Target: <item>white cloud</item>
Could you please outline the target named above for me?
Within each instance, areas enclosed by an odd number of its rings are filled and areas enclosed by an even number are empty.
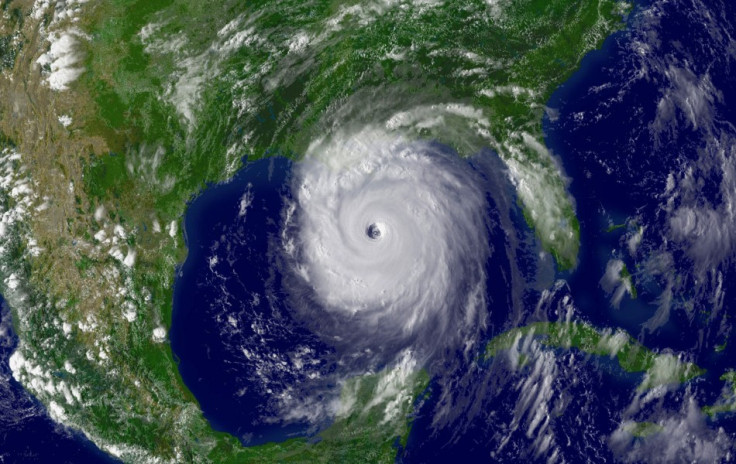
[[[51,44],[49,50],[38,58],[37,63],[44,68],[48,67],[49,73],[45,80],[51,89],[59,91],[67,90],[69,85],[79,77],[82,73],[84,69],[80,66],[81,56],[77,49],[77,38],[73,33],[65,32],[60,35],[52,34],[48,37]]]

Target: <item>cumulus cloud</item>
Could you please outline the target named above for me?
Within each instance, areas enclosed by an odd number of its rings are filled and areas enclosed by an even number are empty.
[[[610,436],[608,441],[611,448],[620,460],[624,462],[672,463],[708,463],[723,462],[729,455],[732,444],[732,438],[722,428],[716,429],[709,428],[706,424],[704,416],[694,401],[689,401],[683,408],[680,414],[662,420],[658,424],[661,428],[658,432],[644,438],[635,438],[628,429],[624,427],[619,428]]]
[[[81,66],[81,56],[77,50],[77,40],[75,34],[66,32],[59,35],[52,34],[48,37],[51,44],[49,50],[38,58],[37,63],[43,68],[49,71],[46,81],[51,89],[59,91],[68,89],[68,86],[82,74],[83,70]]]

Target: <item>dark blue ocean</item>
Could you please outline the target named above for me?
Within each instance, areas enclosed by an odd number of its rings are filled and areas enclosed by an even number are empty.
[[[282,247],[273,245],[281,236],[286,202],[291,198],[290,186],[291,161],[276,157],[249,163],[227,183],[213,186],[191,202],[185,221],[185,235],[189,253],[177,276],[174,295],[174,313],[170,338],[184,381],[196,396],[205,415],[216,429],[229,432],[250,445],[279,440],[316,431],[315,423],[294,421],[282,422],[269,399],[283,390],[293,395],[315,393],[291,389],[309,381],[299,369],[291,369],[289,354],[310,349],[309,360],[319,363],[320,374],[325,378],[339,368],[334,347],[319,339],[292,317],[287,289],[283,288],[275,254]],[[514,224],[501,226],[495,218],[490,238],[494,246],[493,258],[489,262],[488,299],[500,307],[510,307],[509,281],[499,276],[510,275],[507,237],[503,230],[524,226],[521,213],[515,210]],[[491,153],[483,153],[470,163],[479,174],[497,175],[502,162]],[[494,197],[511,198],[513,189],[509,184],[490,195],[489,218],[499,205],[492,201]],[[500,327],[508,317],[504,310],[491,314],[492,326]],[[337,392],[336,385],[326,384],[313,387]],[[449,150],[438,145],[437,150]]]
[[[525,314],[499,311],[507,297],[494,294],[487,339],[511,327],[539,320],[557,320],[565,297],[573,298],[577,318],[600,328],[622,328],[649,348],[686,353],[709,372],[691,386],[702,406],[716,401],[724,384],[717,378],[735,363],[736,351],[729,314],[736,312],[736,268],[732,259],[719,264],[726,296],[721,312],[687,312],[687,304],[704,304],[703,293],[675,292],[673,307],[664,323],[650,330],[643,327],[655,316],[666,282],[642,269],[642,263],[622,252],[627,227],[607,231],[633,217],[642,219],[650,232],[668,228],[658,195],[667,187],[663,172],[702,155],[708,134],[676,117],[674,126],[656,138],[651,134],[667,77],[664,70],[687,67],[696,75],[706,74],[720,95],[712,104],[715,125],[723,138],[729,136],[729,123],[736,123],[736,83],[730,59],[724,58],[711,24],[695,19],[702,6],[693,0],[661,4],[662,22],[654,25],[637,13],[649,4],[641,1],[629,18],[629,28],[607,39],[602,48],[586,56],[579,71],[552,95],[544,125],[545,141],[568,175],[581,228],[580,263],[574,272],[552,274],[534,262],[528,230],[519,232],[518,247],[504,255],[518,259],[517,270],[528,285],[514,298]],[[268,392],[302,380],[290,369],[273,372],[280,359],[269,360],[266,350],[286,351],[295,346],[310,346],[325,375],[337,369],[333,350],[292,320],[279,297],[282,283],[271,265],[270,245],[280,230],[284,200],[289,194],[290,162],[279,157],[247,164],[230,182],[211,186],[191,202],[184,222],[189,255],[179,270],[175,290],[171,342],[183,377],[214,428],[232,433],[248,445],[316,432],[306,423],[264,422],[272,413]],[[521,379],[501,360],[485,363],[454,361],[454,379],[437,375],[418,410],[406,449],[400,451],[399,462],[520,462],[546,462],[548,455],[527,456],[523,450],[533,438],[511,427],[521,392],[514,384]],[[604,440],[618,428],[621,410],[629,404],[643,375],[624,373],[614,361],[561,353],[559,358],[575,367],[558,373],[555,388],[562,393],[551,422],[559,449],[568,462],[612,462],[618,458]],[[113,462],[82,438],[53,424],[40,406],[10,378],[7,388],[14,407],[0,410],[0,461],[15,462]],[[624,297],[617,308],[601,288],[600,280],[612,256],[623,260],[633,276],[638,298]],[[729,2],[710,1],[715,24],[735,36],[736,7]],[[436,418],[447,384],[470,400],[454,402],[455,417],[438,426]],[[632,58],[637,41],[656,45],[647,78],[641,78],[642,60]],[[689,262],[682,249],[670,247],[676,270],[687,281]],[[676,391],[665,395],[657,407],[679,410],[684,396]],[[707,421],[707,426],[736,432],[734,417],[721,416]],[[565,281],[540,309],[535,307],[543,288],[548,288],[557,278]],[[0,374],[6,377],[14,341],[0,347]],[[710,202],[718,203],[717,179],[705,179],[701,190]],[[12,419],[30,408],[39,412],[16,422]],[[642,246],[657,249],[656,236]],[[498,282],[489,282],[489,292],[499,292]],[[525,228],[519,217],[513,215],[514,227]],[[724,349],[716,354],[715,347],[726,342]]]
[[[279,295],[280,276],[269,256],[271,241],[277,239],[282,227],[281,218],[288,192],[291,162],[284,158],[274,157],[248,164],[226,183],[212,186],[190,203],[184,224],[188,255],[177,276],[174,295],[174,311],[170,336],[173,350],[179,362],[179,370],[186,384],[196,396],[205,415],[216,429],[226,431],[251,444],[284,439],[292,434],[304,433],[309,424],[271,425],[262,423],[261,418],[270,412],[263,398],[269,394],[260,383],[258,369],[272,370],[280,361],[271,357],[300,345],[313,347],[326,365],[330,359],[330,350],[306,330],[295,325]],[[280,375],[268,375],[274,389],[300,380],[284,369]],[[257,357],[251,362],[244,348]]]
[[[579,319],[600,328],[622,328],[649,348],[688,353],[687,359],[708,370],[706,375],[691,383],[701,407],[715,401],[722,392],[721,374],[735,366],[736,350],[730,318],[736,310],[736,278],[733,258],[719,264],[726,296],[722,312],[709,312],[711,301],[705,291],[675,293],[672,308],[665,323],[649,331],[645,326],[655,316],[666,282],[647,273],[642,264],[623,253],[625,227],[609,231],[609,226],[622,224],[629,218],[641,218],[654,238],[642,245],[656,251],[659,232],[669,228],[661,207],[661,194],[666,188],[666,173],[689,161],[699,160],[710,137],[722,137],[732,143],[736,142],[736,82],[732,60],[718,40],[736,29],[736,9],[733,2],[710,2],[714,8],[707,12],[700,2],[682,1],[660,5],[661,23],[642,19],[639,13],[651,5],[641,1],[629,18],[629,27],[607,39],[602,48],[587,55],[575,75],[556,91],[547,103],[549,110],[543,125],[546,144],[559,160],[569,181],[580,223],[581,247],[577,269],[556,275],[567,282],[556,299],[572,296]],[[507,377],[517,380],[500,361],[474,375],[476,381],[488,385],[486,396],[464,414],[469,421],[437,430],[433,420],[437,405],[430,400],[421,407],[402,462],[520,462],[547,462],[549,455],[528,456],[521,450],[536,437],[508,429],[521,393]],[[577,357],[578,368],[561,376],[563,380],[557,384],[564,407],[552,421],[561,455],[568,462],[611,462],[621,458],[604,443],[620,424],[620,412],[630,404],[643,375],[626,373],[609,359]],[[720,94],[713,104],[714,130],[688,123],[686,114],[675,116],[664,136],[654,137],[652,128],[669,74],[676,65],[708,78]],[[617,307],[599,284],[610,258],[622,258],[632,274],[638,297],[625,296]],[[673,245],[665,249],[672,254],[678,275],[695,287],[698,283],[691,275],[692,264],[683,250]],[[717,175],[703,180],[702,202],[716,204],[721,200],[717,185],[721,179]],[[704,421],[709,426],[736,434],[736,421],[731,414]],[[681,389],[664,395],[657,408],[684,409]],[[653,63],[631,57],[637,41],[652,45]],[[535,316],[537,320],[557,320],[561,316],[553,311]],[[703,306],[694,316],[685,310],[688,304]],[[546,307],[552,310],[560,306],[554,302]],[[725,344],[725,349],[716,353],[715,348]],[[643,413],[656,411],[653,405]],[[508,438],[508,445],[497,446]]]
[[[733,62],[715,39],[718,34],[733,33],[736,23],[736,9],[733,2],[710,2],[712,9],[703,19],[714,13],[721,23],[694,22],[697,11],[705,11],[699,2],[683,1],[660,5],[664,20],[657,26],[644,27],[636,16],[632,18],[635,40],[642,40],[645,35],[656,34],[656,56],[665,63],[666,75],[677,64],[697,75],[706,75],[721,97],[712,104],[713,127],[692,126],[684,113],[674,117],[665,135],[652,135],[667,76],[654,64],[648,69],[646,78],[633,77],[641,71],[642,61],[632,59],[632,33],[619,33],[607,40],[602,49],[586,56],[579,71],[554,93],[547,105],[558,112],[554,119],[546,118],[544,124],[547,145],[562,159],[565,172],[572,180],[569,189],[575,199],[581,226],[581,248],[579,267],[571,275],[562,275],[569,283],[573,297],[588,321],[598,326],[622,327],[650,348],[671,349],[694,355],[693,360],[717,378],[725,369],[734,367],[736,345],[729,342],[717,356],[713,355],[715,347],[731,340],[733,328],[729,327],[727,333],[708,329],[723,326],[736,309],[736,300],[726,297],[722,314],[708,314],[708,310],[695,317],[677,309],[679,301],[691,301],[695,304],[710,305],[695,290],[677,295],[667,322],[653,330],[645,330],[642,326],[657,313],[657,298],[665,290],[662,281],[637,268],[638,263],[622,253],[616,255],[624,260],[634,276],[638,298],[624,298],[618,308],[611,305],[598,283],[614,250],[621,251],[624,228],[608,232],[609,225],[622,223],[628,218],[641,218],[654,237],[669,227],[658,197],[666,188],[667,173],[691,161],[695,165],[708,163],[708,145],[712,139],[721,137],[728,143],[736,140],[736,132],[731,124],[736,122],[736,81],[733,77]],[[698,180],[701,184],[699,204],[718,204],[724,199],[718,189],[719,173]],[[665,249],[675,257],[673,267],[686,279],[692,278],[690,268],[694,264],[681,247],[672,245]],[[724,274],[723,289],[726,295],[736,295],[735,261],[731,258],[720,263],[716,269]],[[644,238],[644,246],[656,246]],[[582,124],[578,115],[586,115]]]
[[[524,245],[525,225],[517,214],[513,215],[513,228],[521,230],[517,249],[502,254],[514,257],[516,270],[525,280],[526,288],[513,298],[524,314],[508,309],[512,302],[498,293],[499,282],[489,278],[490,319],[488,338],[512,327],[539,320],[558,320],[562,300],[571,296],[579,319],[600,328],[622,328],[649,347],[690,353],[693,361],[709,370],[703,381],[698,381],[698,398],[705,403],[716,400],[723,385],[717,378],[731,363],[736,347],[732,344],[717,356],[712,355],[715,344],[723,343],[723,336],[706,337],[696,346],[696,334],[720,321],[690,320],[684,312],[673,310],[665,323],[652,332],[641,328],[658,310],[654,303],[663,290],[659,282],[637,271],[637,264],[620,253],[623,228],[608,232],[608,228],[638,214],[657,226],[659,204],[653,192],[664,189],[663,167],[687,154],[687,148],[700,142],[701,132],[683,129],[664,144],[652,138],[648,130],[662,93],[661,78],[632,80],[642,63],[629,59],[636,34],[652,34],[633,12],[629,29],[611,36],[601,49],[586,56],[579,71],[551,97],[544,127],[546,142],[567,173],[581,226],[581,251],[576,271],[549,275]],[[216,428],[232,433],[249,445],[311,432],[308,424],[264,423],[270,391],[263,391],[256,370],[270,366],[238,353],[260,342],[279,352],[306,343],[322,353],[330,371],[331,350],[295,326],[282,302],[253,299],[250,295],[280,295],[280,282],[269,255],[269,243],[280,231],[281,212],[288,194],[290,162],[277,158],[249,164],[229,183],[212,187],[191,203],[186,220],[186,235],[190,253],[178,276],[171,341],[184,379],[199,400],[205,415]],[[436,376],[416,417],[407,448],[399,454],[404,462],[486,461],[490,456],[499,461],[534,460],[520,451],[532,440],[519,430],[509,430],[521,392],[513,387],[516,378],[502,360],[474,369],[459,359],[446,359],[454,371]],[[626,373],[610,359],[584,358],[577,361],[576,368],[559,373],[559,387],[567,404],[553,424],[556,434],[566,440],[558,446],[569,460],[583,462],[591,452],[599,460],[613,460],[616,456],[603,441],[621,424],[619,414],[631,401],[644,375]],[[668,56],[679,53],[692,61],[695,49],[704,43],[703,30],[684,27],[692,20],[690,12],[672,7],[666,10],[667,21],[655,29],[662,47],[656,53]],[[622,257],[632,272],[638,298],[625,297],[616,308],[599,283],[613,254]],[[710,68],[712,80],[725,95],[721,106],[725,118],[733,117],[727,97],[735,95],[727,69]],[[436,415],[448,384],[455,390],[452,395],[474,399],[454,402],[455,418],[437,426]],[[540,311],[535,309],[542,289],[549,288],[557,278],[565,281]],[[237,213],[245,191],[254,199],[244,220]],[[683,398],[676,392],[663,398],[662,404],[677,410]],[[301,381],[285,369],[274,388]],[[228,264],[210,262],[210,258],[230,246]],[[223,319],[236,315],[238,327],[223,332]],[[276,331],[267,328],[261,321],[278,320]],[[231,278],[211,280],[218,270]],[[731,419],[720,417],[718,425],[730,426]],[[498,444],[509,437],[510,444],[499,450]],[[499,274],[512,275],[508,263]],[[601,113],[601,102],[616,101],[605,106],[607,113]],[[580,124],[580,113],[593,122]],[[727,291],[731,291],[736,280],[730,280]],[[513,287],[508,279],[500,284]]]
[[[51,419],[42,404],[33,397],[13,378],[9,365],[9,358],[17,345],[17,336],[12,332],[11,313],[4,300],[0,299],[0,463],[16,464],[14,463],[62,463],[66,464],[87,463],[116,463],[120,462],[100,450],[80,433],[58,424]]]

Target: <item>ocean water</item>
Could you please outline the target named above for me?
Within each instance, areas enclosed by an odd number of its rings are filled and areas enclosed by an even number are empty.
[[[622,328],[649,348],[682,353],[708,372],[688,385],[662,394],[658,400],[642,406],[633,419],[669,418],[683,430],[687,408],[710,405],[724,392],[720,374],[734,367],[733,325],[728,316],[736,310],[732,295],[736,290],[734,259],[727,257],[707,270],[705,281],[695,273],[698,263],[687,255],[688,242],[676,244],[667,235],[672,228],[664,194],[668,173],[714,163],[709,148],[715,138],[728,147],[736,138],[733,125],[736,83],[733,79],[733,48],[726,49],[720,40],[734,32],[734,4],[715,2],[710,10],[698,2],[639,2],[626,30],[609,37],[600,49],[587,55],[575,75],[557,90],[546,105],[550,108],[543,124],[546,142],[567,175],[581,229],[581,249],[576,270],[555,274],[565,284],[537,319],[559,320],[559,299],[570,296],[575,307],[574,320],[587,322],[598,328]],[[642,440],[636,438],[621,448],[611,439],[622,420],[632,419],[625,410],[638,402],[636,389],[643,375],[626,373],[612,360],[584,356],[573,351],[558,351],[546,361],[557,366],[539,378],[520,376],[500,359],[466,377],[469,381],[453,385],[477,400],[464,414],[467,420],[437,428],[436,411],[440,406],[431,399],[421,407],[403,457],[403,462],[487,462],[550,462],[608,462],[619,460],[659,462],[671,455],[671,461],[721,462],[730,445],[717,442],[715,429],[731,437],[736,431],[733,415],[694,419],[690,437],[664,437],[649,451]],[[622,259],[633,276],[637,298],[626,295],[617,306],[600,284],[611,259]],[[530,397],[555,406],[546,431],[552,438],[548,447],[536,446],[543,427],[529,425],[524,404]],[[725,174],[715,172],[697,179],[699,206],[729,204],[719,186]],[[666,317],[660,318],[663,296],[670,282],[686,282],[675,289]],[[628,240],[639,224],[645,227],[641,246],[633,254],[628,251]],[[670,256],[673,265],[664,272],[653,266],[654,257]],[[662,113],[662,102],[677,101],[683,101],[672,113]],[[714,286],[726,293],[720,308],[714,301]],[[527,301],[529,314],[536,311],[532,303],[539,294],[531,292]],[[553,383],[555,393],[537,387],[545,379]],[[699,112],[693,122],[687,112],[689,103]],[[724,279],[715,283],[706,280],[720,272]],[[608,227],[628,222],[630,226],[610,231]],[[676,447],[691,447],[692,456]],[[714,349],[728,340],[721,352]]]
[[[216,429],[229,432],[250,445],[310,434],[327,425],[330,419],[315,414],[312,420],[293,420],[276,399],[285,394],[320,398],[326,404],[330,394],[339,394],[339,387],[331,383],[352,375],[339,372],[363,372],[344,358],[338,359],[337,346],[320,339],[293,317],[278,264],[278,256],[286,202],[291,199],[290,182],[292,163],[282,158],[272,158],[249,163],[229,182],[209,187],[190,204],[185,221],[185,232],[189,253],[178,273],[175,288],[173,320],[170,337],[183,379],[199,401],[205,416]],[[522,227],[523,219],[513,203],[513,187],[503,178],[501,161],[493,153],[483,153],[468,162],[487,184],[489,207],[489,241],[493,245],[487,271],[487,298],[493,310],[488,319],[488,330],[497,331],[507,326],[513,299],[524,297],[516,287],[521,279],[513,255],[520,239],[504,231]],[[428,369],[446,377],[469,362],[451,350],[429,365]],[[314,382],[310,374],[317,372],[327,383]],[[308,353],[295,366],[293,353]],[[501,219],[499,207],[513,215]],[[454,347],[459,353],[465,345]],[[311,365],[306,372],[302,365]],[[529,231],[524,238],[530,241]]]
[[[586,56],[579,71],[552,96],[547,106],[555,109],[555,118],[545,118],[546,143],[562,162],[563,169],[572,180],[569,189],[575,199],[581,226],[580,264],[573,274],[561,276],[568,281],[574,298],[586,320],[598,326],[624,328],[648,347],[686,352],[715,377],[732,366],[736,347],[730,342],[719,355],[714,355],[714,348],[730,338],[733,328],[725,315],[736,310],[733,298],[724,298],[722,310],[715,312],[710,288],[695,275],[698,262],[687,255],[689,243],[673,244],[670,233],[672,216],[665,209],[668,172],[678,173],[712,163],[709,145],[717,140],[727,146],[736,140],[736,131],[731,123],[736,115],[736,84],[732,77],[733,59],[715,38],[736,27],[733,4],[714,2],[710,11],[697,2],[683,1],[670,4],[657,3],[663,19],[660,23],[633,18],[632,30],[616,34],[606,41],[603,48]],[[661,113],[662,101],[678,90],[686,70],[704,88],[702,79],[705,75],[718,96],[711,104],[701,96],[707,106],[694,125],[682,108],[666,120]],[[608,261],[614,256],[623,259],[632,274],[638,291],[637,298],[624,297],[619,306],[612,305],[599,283]],[[660,298],[666,287],[668,275],[652,275],[648,268],[651,256],[663,252],[669,253],[674,261],[672,268],[687,285],[674,291],[673,303],[666,319],[657,327],[648,322],[657,314]],[[718,205],[727,200],[719,189],[721,174],[707,172],[699,179],[698,206]],[[628,218],[645,227],[642,250],[633,256],[626,251],[625,228],[607,233],[609,225],[623,223]],[[712,266],[707,272],[720,272],[723,276],[721,289],[727,295],[733,295],[736,289],[734,258],[727,257]],[[637,43],[656,44],[649,57],[636,57]],[[698,105],[697,85],[691,89],[693,104]],[[719,18],[719,23],[709,24],[704,20],[709,16]],[[659,132],[658,125],[667,125],[664,133]],[[690,305],[703,312],[689,312]],[[652,4],[644,3],[637,8],[649,8]],[[721,384],[716,381],[713,387],[719,391]]]
[[[661,233],[649,233],[642,242],[645,253],[626,254],[625,228],[607,233],[608,226],[634,219],[652,231],[667,231],[669,224],[661,195],[668,183],[665,173],[700,159],[714,133],[725,140],[732,135],[728,123],[736,118],[736,88],[730,59],[721,59],[717,32],[695,13],[698,2],[682,1],[663,6],[663,20],[655,25],[633,14],[629,30],[616,34],[584,59],[580,70],[553,95],[547,105],[554,110],[544,121],[546,141],[568,175],[581,226],[581,251],[575,272],[552,274],[527,254],[529,232],[515,212],[511,217],[517,236],[499,265],[529,283],[508,301],[510,280],[489,280],[490,316],[486,339],[516,323],[557,318],[565,296],[573,299],[577,318],[598,327],[622,327],[648,347],[685,353],[709,372],[690,386],[686,395],[680,390],[667,395],[649,411],[679,410],[685,399],[694,398],[700,406],[714,402],[723,388],[718,376],[736,360],[736,344],[729,342],[719,354],[713,348],[732,338],[733,299],[726,296],[720,311],[708,311],[709,289],[675,291],[671,310],[656,328],[644,328],[658,314],[660,297],[667,287],[667,275],[648,273],[647,256],[665,251],[675,258],[674,270],[685,282],[693,280],[684,246],[663,245]],[[184,381],[195,395],[212,427],[234,434],[246,444],[257,444],[315,432],[308,420],[283,424],[271,397],[301,379],[299,371],[281,366],[281,356],[297,347],[312,350],[305,360],[317,362],[315,370],[327,375],[336,370],[334,350],[294,322],[281,302],[264,296],[278,295],[281,283],[269,257],[270,245],[278,236],[292,165],[281,157],[249,163],[230,182],[211,186],[191,203],[184,222],[189,254],[177,273],[171,339]],[[444,376],[437,370],[426,400],[420,403],[406,449],[400,450],[400,462],[518,462],[547,462],[553,449],[570,462],[599,462],[619,457],[606,442],[619,425],[622,411],[631,401],[641,376],[623,372],[613,361],[559,351],[547,358],[555,393],[547,393],[553,419],[544,432],[555,438],[547,451],[527,453],[543,430],[526,428],[518,407],[525,392],[519,386],[524,379],[502,359],[487,363],[470,362],[451,353],[446,357],[453,369]],[[0,416],[0,462],[114,462],[81,436],[53,423],[41,406],[10,377],[7,360],[16,342],[8,323],[8,311],[3,311],[4,342],[0,348],[0,373],[3,379]],[[664,133],[653,129],[664,93],[675,80],[671,70],[686,70],[699,78],[706,75],[719,94],[709,105],[710,126],[688,124],[685,113],[665,122]],[[638,298],[624,297],[616,307],[599,283],[611,258],[621,258],[634,276]],[[736,292],[733,259],[726,259],[715,267],[724,276],[722,288],[727,296]],[[715,1],[712,14],[733,32],[734,5]],[[717,187],[720,177],[702,179],[703,198],[714,205],[723,200]],[[540,290],[557,279],[566,281],[539,310]],[[707,427],[736,431],[732,416],[706,420]],[[636,41],[653,46],[650,57],[635,57]],[[455,414],[439,420],[438,411],[455,408]],[[454,389],[455,402],[445,403],[445,390]],[[637,8],[651,8],[651,3],[640,3]],[[503,313],[504,305],[518,308]]]
[[[205,416],[216,429],[226,431],[240,438],[245,443],[254,444],[284,439],[293,434],[304,433],[308,423],[285,425],[263,423],[262,417],[269,414],[266,389],[278,387],[259,382],[258,368],[270,371],[278,368],[280,361],[264,352],[271,349],[274,356],[301,345],[324,350],[323,360],[329,361],[329,351],[319,345],[307,332],[296,327],[282,306],[282,302],[267,297],[278,284],[279,277],[269,258],[269,244],[278,236],[291,165],[290,161],[276,157],[248,164],[226,183],[211,186],[189,204],[184,226],[189,255],[179,270],[175,284],[173,320],[170,334],[172,349],[179,362],[179,370],[185,382],[199,401]],[[297,381],[286,369],[278,376],[269,376],[269,381],[283,383]],[[252,363],[244,350],[253,351]],[[215,255],[220,262],[212,262]]]
[[[18,339],[12,329],[11,314],[4,300],[0,299],[0,463],[62,463],[66,464],[89,463],[107,464],[120,462],[98,449],[95,445],[79,432],[60,425],[51,419],[43,405],[33,397],[13,378],[9,365],[9,358],[17,345]]]

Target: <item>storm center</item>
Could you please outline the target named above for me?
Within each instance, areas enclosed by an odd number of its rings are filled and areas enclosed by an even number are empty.
[[[376,240],[380,239],[383,233],[382,230],[382,225],[379,223],[372,223],[367,227],[366,231],[366,235],[370,238],[374,240]]]

